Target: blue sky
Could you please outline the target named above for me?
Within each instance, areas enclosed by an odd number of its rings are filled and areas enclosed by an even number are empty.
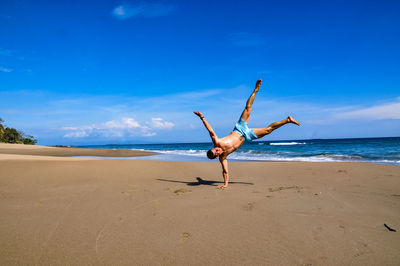
[[[287,125],[268,136],[263,140],[400,136],[400,2],[396,1],[6,1],[0,1],[0,116],[6,121],[6,125],[20,129],[38,138],[40,144],[119,143],[190,142],[209,141],[207,133],[198,119],[192,114],[192,110],[201,110],[219,135],[229,134],[258,78],[263,78],[263,84],[254,104],[250,127],[263,127],[290,114],[301,122],[302,126]]]

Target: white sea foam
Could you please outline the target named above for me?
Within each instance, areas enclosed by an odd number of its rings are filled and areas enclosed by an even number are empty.
[[[351,157],[338,155],[337,156],[327,155],[321,155],[306,157],[299,157],[301,156],[293,157],[281,156],[274,154],[267,153],[258,151],[248,150],[250,151],[238,151],[229,155],[229,159],[251,161],[257,160],[262,161],[342,161],[346,159],[348,160],[352,159]],[[147,151],[159,153],[164,154],[179,155],[197,157],[205,157],[207,150],[147,150]]]
[[[146,151],[153,152],[164,154],[181,155],[190,156],[194,156],[198,157],[205,156],[205,155],[207,151],[205,150],[148,150]]]
[[[291,162],[289,161],[310,162],[331,162],[358,161],[379,163],[400,164],[400,160],[367,160],[363,157],[354,155],[332,154],[323,154],[311,156],[284,156],[288,153],[282,152],[278,154],[252,150],[246,151],[237,151],[231,154],[228,159],[232,160],[249,161],[284,161]],[[195,161],[205,159],[207,150],[195,150],[191,149],[189,150],[144,150],[147,151],[154,152],[167,155],[176,155],[190,157]]]
[[[269,145],[303,145],[307,143],[304,142],[280,142],[276,143],[269,143]]]

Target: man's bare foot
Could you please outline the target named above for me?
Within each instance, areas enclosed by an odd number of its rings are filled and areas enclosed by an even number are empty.
[[[219,189],[223,188],[227,188],[229,186],[227,185],[223,184],[225,185],[218,185],[217,188]]]
[[[261,79],[258,79],[256,83],[256,85],[254,91],[254,92],[258,92],[261,85],[262,81]]]
[[[289,123],[292,123],[297,125],[300,126],[300,123],[290,116],[288,116],[288,119],[287,117]]]

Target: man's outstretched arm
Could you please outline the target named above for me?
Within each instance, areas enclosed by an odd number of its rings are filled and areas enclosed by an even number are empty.
[[[205,119],[201,112],[197,111],[194,111],[194,115],[195,113],[202,121],[204,125],[208,131],[213,142],[215,144],[217,137],[214,131],[211,126]]]
[[[216,187],[218,188],[226,188],[228,186],[229,178],[228,167],[228,163],[226,158],[220,158],[220,162],[222,167],[223,172],[224,184],[225,185],[220,185]]]

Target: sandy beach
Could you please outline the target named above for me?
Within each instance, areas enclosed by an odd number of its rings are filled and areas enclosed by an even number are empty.
[[[10,144],[4,143],[0,143],[0,154],[17,155],[51,156],[65,157],[70,156],[87,156],[110,157],[129,157],[142,156],[153,155],[154,153],[136,150],[120,149],[116,150],[104,149],[88,149],[78,148],[56,147],[33,145]]]
[[[261,162],[230,162],[231,183],[228,189],[218,190],[215,185],[222,183],[220,167],[217,162],[174,162],[70,158],[62,156],[137,156],[147,154],[139,151],[111,151],[0,144],[0,265],[398,265],[400,260],[400,166],[361,163]],[[398,231],[389,231],[384,224]]]

